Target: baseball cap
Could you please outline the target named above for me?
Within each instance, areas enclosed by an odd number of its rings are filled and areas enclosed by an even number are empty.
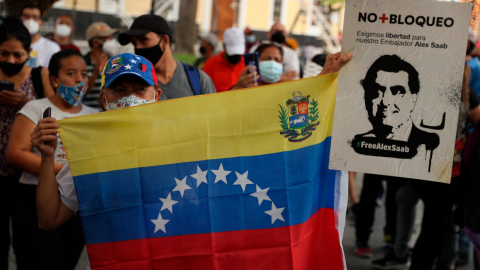
[[[201,38],[201,39],[206,41],[206,42],[210,44],[215,48],[217,46],[218,40],[215,34],[211,33],[207,35]]]
[[[476,44],[477,40],[477,37],[476,36],[473,28],[469,28],[468,33],[468,40],[474,44]]]
[[[152,14],[146,14],[148,15],[143,15],[136,18],[130,28],[130,29],[123,33],[118,36],[118,40],[121,45],[125,45],[131,42],[131,36],[140,36],[145,34],[149,32],[154,32],[158,34],[165,34],[169,36],[173,43],[174,42],[171,32],[170,28],[168,24],[165,19],[160,16]]]
[[[107,37],[113,35],[113,34],[118,32],[118,29],[112,29],[109,25],[104,22],[97,22],[93,23],[89,26],[88,27],[86,31],[86,39],[89,40],[96,37]]]
[[[245,37],[241,30],[237,28],[233,27],[229,28],[224,32],[223,37],[223,41],[227,55],[243,55],[245,52]]]
[[[102,72],[102,76],[101,89],[109,87],[113,81],[122,76],[128,74],[135,75],[139,77],[143,80],[150,85],[157,85],[158,83],[156,74],[153,66],[150,61],[141,56],[129,53],[125,53],[116,56],[109,59]]]

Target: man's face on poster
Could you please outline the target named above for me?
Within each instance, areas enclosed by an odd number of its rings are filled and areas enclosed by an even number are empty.
[[[384,132],[390,132],[409,121],[410,115],[414,108],[417,98],[417,94],[412,94],[408,83],[409,78],[408,73],[404,71],[394,72],[387,72],[381,70],[377,72],[377,77],[374,83],[372,84],[374,89],[368,89],[365,98],[369,117],[374,129],[389,129]]]

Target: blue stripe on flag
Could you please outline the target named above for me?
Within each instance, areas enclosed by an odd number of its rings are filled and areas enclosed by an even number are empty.
[[[328,170],[330,136],[325,141],[319,144],[293,151],[257,156],[241,157],[138,168],[79,176],[74,178],[80,205],[80,213],[84,227],[87,244],[102,243],[147,238],[205,233],[281,227],[303,223],[321,208],[334,208],[335,171]],[[197,173],[197,165],[203,171],[208,170],[207,176],[208,184],[202,182],[197,188],[197,180],[190,175]],[[262,190],[269,188],[267,195],[271,201],[263,200],[259,207],[259,200],[250,194],[256,193],[256,184]],[[230,173],[226,176],[227,184],[220,180],[215,183],[216,175],[212,170],[219,170],[220,164]],[[285,220],[276,219],[272,225],[272,217],[265,212],[272,209],[272,201],[276,208],[284,208],[280,216]],[[254,184],[246,184],[244,193],[241,185],[233,185],[237,180],[237,173],[243,175],[248,171],[248,180]],[[175,179],[182,180],[186,177],[186,184],[192,189],[185,189],[183,199],[180,191],[173,191],[177,185]],[[176,203],[171,206],[172,214],[167,207],[161,211],[163,203],[160,198],[166,199],[169,194]],[[161,228],[155,232],[156,226],[152,221],[159,218],[159,212],[163,220],[169,220],[165,225],[165,233]]]

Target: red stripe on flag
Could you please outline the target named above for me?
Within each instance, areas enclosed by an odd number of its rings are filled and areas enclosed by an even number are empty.
[[[335,223],[334,210],[329,208],[322,208],[305,223],[293,226],[268,229],[238,231],[142,239],[100,244],[89,244],[87,247],[92,269],[110,270],[143,269],[237,269],[293,269],[297,270],[310,269],[316,269],[343,270],[343,253]]]

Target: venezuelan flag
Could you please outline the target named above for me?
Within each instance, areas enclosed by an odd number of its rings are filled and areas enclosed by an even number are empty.
[[[262,87],[166,101],[59,121],[60,125],[59,133],[67,152],[77,192],[91,269],[324,269],[333,270],[345,268],[341,241],[346,193],[345,173],[329,170],[328,166],[337,79],[337,74]]]

